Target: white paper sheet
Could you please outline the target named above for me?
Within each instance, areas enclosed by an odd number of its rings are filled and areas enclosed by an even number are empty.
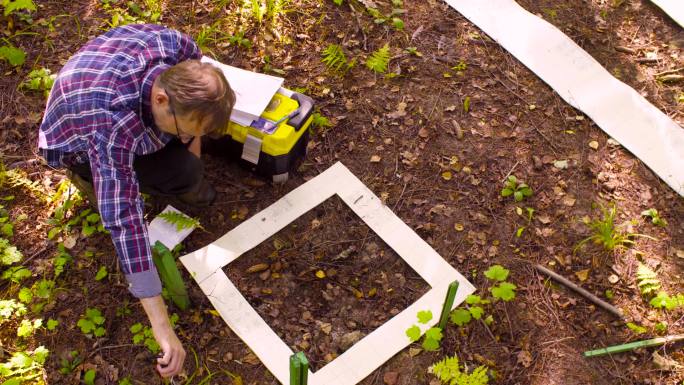
[[[681,26],[684,27],[684,0],[650,0],[655,4],[663,10],[667,14],[676,22]]]
[[[351,385],[356,384],[409,344],[404,331],[415,323],[418,311],[431,310],[434,316],[432,321],[423,327],[423,331],[437,323],[449,284],[458,280],[459,286],[452,310],[464,301],[466,296],[474,292],[474,287],[433,249],[403,222],[373,193],[341,163],[337,163],[323,173],[297,188],[275,203],[241,224],[210,245],[193,253],[180,257],[182,262],[229,326],[252,350],[282,384],[289,384],[289,357],[294,353],[275,333],[255,311],[228,278],[222,269],[245,252],[263,242],[300,216],[336,194],[374,231],[431,286],[430,290],[406,309],[363,338],[344,353],[314,373],[309,373],[308,385]]]
[[[161,218],[157,217],[148,225],[148,237],[151,248],[158,241],[165,245],[170,250],[171,250],[185,239],[195,228],[189,228],[178,231],[177,230],[176,226]],[[160,213],[172,212],[183,213],[168,204],[167,207]]]
[[[202,62],[211,63],[222,70],[231,87],[234,91],[236,96],[236,102],[231,115],[231,120],[239,124],[247,126],[255,119],[259,117],[266,108],[276,92],[280,89],[284,79],[282,78],[249,71],[224,64],[205,56],[202,58]]]
[[[678,193],[684,197],[684,129],[650,103],[633,89],[615,78],[592,57],[554,26],[525,10],[512,0],[446,0],[446,2],[490,36],[554,89],[565,101],[587,114],[597,125],[640,159]]]

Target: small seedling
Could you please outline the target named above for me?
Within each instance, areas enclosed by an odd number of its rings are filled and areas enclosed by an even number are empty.
[[[451,321],[458,326],[462,326],[470,323],[472,319],[480,320],[484,312],[482,305],[490,304],[490,301],[482,299],[479,295],[469,295],[465,301],[467,305],[467,309],[458,308],[453,311],[450,316]]]
[[[320,112],[314,112],[316,113],[312,114],[312,119],[311,124],[312,128],[318,128],[320,132],[321,131],[325,131],[327,128],[332,127],[332,123],[330,122],[328,118],[320,114]]]
[[[19,317],[26,314],[27,310],[25,306],[21,303],[17,302],[13,299],[8,300],[0,300],[0,324],[9,319],[15,317]]]
[[[83,316],[82,315],[77,324],[77,325],[85,335],[89,337],[93,335],[96,337],[100,337],[105,335],[106,331],[103,326],[105,321],[105,317],[101,313],[99,309],[95,308],[88,308]]]
[[[94,369],[88,369],[85,373],[83,377],[83,381],[85,385],[94,385],[95,380],[96,376],[96,370]]]
[[[43,325],[42,319],[35,319],[32,321],[25,319],[21,321],[21,322],[17,330],[17,336],[21,338],[25,338],[29,337],[38,329]]]
[[[136,323],[131,326],[129,330],[133,334],[132,339],[133,343],[137,345],[143,345],[148,348],[151,353],[156,355],[160,351],[160,347],[155,339],[151,328],[144,325],[140,323]],[[179,318],[177,314],[171,314],[170,321],[171,327],[174,328]]]
[[[657,277],[656,273],[645,265],[640,263],[637,270],[637,285],[639,288],[641,293],[643,297],[651,298],[657,294],[661,288],[661,284],[659,279]]]
[[[77,350],[69,351],[68,357],[60,359],[60,367],[59,372],[64,375],[68,375],[75,371],[82,361],[82,359],[79,355],[79,353]]]
[[[389,45],[385,44],[384,46],[371,54],[365,63],[368,68],[374,72],[379,73],[383,73],[387,72],[389,62],[390,58],[390,52]]]
[[[56,78],[56,74],[52,74],[50,70],[45,68],[33,69],[28,75],[26,79],[20,86],[20,88],[36,92],[42,93],[47,98],[51,89],[53,85]]]
[[[3,385],[35,384],[38,377],[42,379],[44,369],[43,367],[50,351],[43,346],[40,346],[32,351],[15,351],[8,360],[0,365],[0,374],[4,380]]]
[[[443,337],[441,328],[437,327],[433,327],[426,330],[422,346],[427,351],[433,351],[438,350],[440,346],[440,342]],[[421,330],[419,325],[414,325],[405,331],[412,343],[420,340]],[[428,310],[429,311],[422,311],[418,312],[417,316],[419,324],[427,324],[433,317],[432,312]]]
[[[348,60],[341,46],[335,44],[331,44],[322,51],[322,57],[321,61],[325,64],[327,68],[334,72],[342,74],[346,73],[349,69],[353,68],[356,62],[356,59]]]
[[[436,376],[443,384],[454,385],[484,385],[488,384],[489,379],[486,366],[480,366],[476,368],[469,374],[466,367],[462,369],[457,356],[446,357],[442,360],[432,365],[428,370],[428,372]]]
[[[108,276],[108,271],[106,266],[100,266],[97,273],[96,272],[95,279],[96,281],[100,281],[104,279]]]
[[[416,49],[418,48],[416,47],[407,47],[405,50],[408,54],[419,57],[421,57],[424,55]]]
[[[635,324],[631,322],[628,322],[626,325],[631,331],[638,335],[641,334],[646,333],[647,331],[647,329],[639,325]]]
[[[624,248],[635,243],[630,239],[637,236],[651,239],[655,239],[651,237],[643,234],[627,233],[619,226],[615,226],[616,208],[613,204],[610,209],[602,208],[602,219],[589,220],[585,222],[592,232],[592,235],[582,240],[574,247],[574,252],[590,240],[595,244],[602,245],[606,250],[611,251],[617,248]]]
[[[653,208],[646,210],[641,213],[642,216],[650,217],[651,219],[652,224],[656,225],[657,226],[666,227],[668,223],[667,222],[666,220],[662,219],[659,215],[658,211],[654,208]]]
[[[524,198],[532,196],[533,193],[531,188],[527,184],[523,182],[518,180],[514,175],[509,175],[504,184],[504,187],[501,191],[501,196],[504,197],[513,196],[515,201],[518,202],[522,201]]]

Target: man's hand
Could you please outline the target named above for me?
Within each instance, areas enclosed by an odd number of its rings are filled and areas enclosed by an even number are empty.
[[[157,360],[157,370],[161,376],[165,378],[174,376],[182,371],[186,353],[171,326],[164,302],[161,296],[141,299],[141,302],[149,318],[154,336],[164,355]]]
[[[190,143],[188,147],[188,150],[196,156],[198,157],[196,158],[201,158],[201,146],[202,138],[200,137],[194,137]]]

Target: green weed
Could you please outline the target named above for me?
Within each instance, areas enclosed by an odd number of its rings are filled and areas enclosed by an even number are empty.
[[[56,74],[52,74],[50,70],[45,68],[39,68],[31,71],[23,83],[22,82],[19,88],[41,93],[47,98],[53,85],[56,78]]]
[[[79,355],[79,353],[77,350],[69,351],[68,357],[62,358],[60,361],[60,365],[59,372],[63,375],[68,375],[72,373],[76,370],[83,360]]]
[[[574,249],[575,252],[586,243],[590,241],[601,246],[605,249],[609,251],[620,248],[624,249],[634,244],[633,237],[642,237],[655,239],[646,235],[626,232],[619,226],[615,225],[616,209],[614,203],[609,209],[601,208],[602,212],[602,219],[587,220],[585,223],[590,229],[592,234],[578,243]]]
[[[440,342],[443,337],[441,328],[437,327],[431,327],[425,331],[422,347],[427,351],[433,351],[438,350],[440,346]],[[413,342],[419,341],[421,334],[421,329],[419,325],[414,325],[406,330],[406,336]],[[417,317],[419,324],[427,324],[433,317],[432,312],[428,310],[418,312]]]
[[[105,321],[105,317],[101,313],[99,309],[95,308],[87,308],[85,314],[81,316],[77,324],[77,326],[81,329],[82,333],[89,337],[93,336],[97,337],[101,337],[105,335],[106,331],[103,326]]]
[[[507,197],[512,195],[515,201],[519,202],[528,197],[532,196],[533,193],[531,188],[527,184],[522,181],[519,181],[515,175],[509,175],[504,183],[504,187],[501,191],[501,197]],[[465,110],[465,103],[464,108]],[[469,102],[468,105],[469,108]]]
[[[321,61],[325,64],[327,68],[334,72],[345,74],[349,69],[353,68],[356,62],[356,59],[348,60],[341,46],[334,44],[330,44],[322,51],[322,57]]]
[[[641,212],[641,215],[644,216],[651,218],[652,225],[653,224],[657,226],[666,227],[668,223],[667,222],[667,221],[660,217],[659,213],[658,212],[655,208],[652,208]]]
[[[0,364],[0,375],[5,381],[2,385],[19,385],[25,383],[39,383],[40,379],[43,375],[43,367],[50,352],[45,347],[40,346],[32,351],[20,351],[13,353],[11,358],[6,362]]]
[[[484,385],[488,384],[489,379],[486,366],[479,366],[469,373],[465,367],[462,370],[457,356],[447,357],[431,366],[428,370],[428,372],[436,376],[443,384],[454,385]]]
[[[366,66],[371,70],[377,73],[383,73],[387,72],[390,58],[390,51],[389,46],[390,45],[386,44],[376,51],[373,52],[366,61]]]

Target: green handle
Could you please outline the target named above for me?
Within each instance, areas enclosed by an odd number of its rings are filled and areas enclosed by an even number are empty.
[[[166,289],[171,299],[177,307],[184,311],[189,308],[190,302],[186,287],[181,275],[177,267],[175,259],[169,249],[160,242],[158,240],[152,248],[153,260],[156,266],[163,285]]]

